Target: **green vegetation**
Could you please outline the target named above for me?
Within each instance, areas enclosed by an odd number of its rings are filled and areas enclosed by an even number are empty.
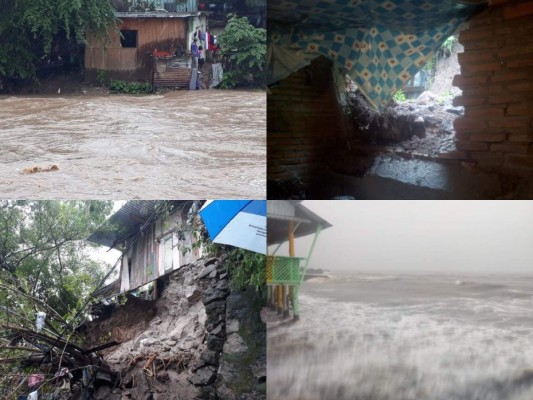
[[[456,40],[455,36],[450,36],[445,40],[441,46],[442,49],[447,49],[450,53],[452,49],[456,41]]]
[[[393,100],[397,103],[402,103],[406,101],[407,101],[407,99],[402,89],[397,89],[399,90],[396,90],[393,96]]]
[[[243,86],[263,87],[266,81],[265,74],[266,46],[266,30],[262,28],[256,28],[249,23],[246,17],[239,18],[235,15],[230,15],[229,21],[225,29],[224,33],[219,36],[219,40],[221,49],[226,61],[224,76],[220,86],[222,88],[245,87]]]
[[[119,80],[112,80],[109,86],[109,90],[113,93],[139,94],[151,93],[153,91],[152,87],[149,83],[143,82],[127,82]]]
[[[235,248],[229,252],[227,261],[228,271],[230,275],[232,284],[235,287],[239,289],[244,289],[250,286],[254,287],[258,293],[262,293],[264,290],[266,282],[266,260],[265,255],[238,248]]]
[[[107,201],[0,201],[0,328],[3,337],[0,352],[0,373],[4,378],[0,384],[0,399],[15,399],[27,388],[12,384],[19,382],[8,377],[14,373],[30,374],[35,367],[19,365],[16,356],[27,357],[32,348],[17,346],[21,338],[14,333],[18,329],[35,331],[36,311],[47,313],[43,333],[50,337],[61,338],[77,344],[75,330],[86,317],[84,310],[87,297],[103,279],[104,275],[98,262],[92,260],[89,255],[91,245],[86,240],[87,236],[103,224],[112,207],[112,203]],[[38,367],[34,371],[42,372]]]
[[[88,32],[98,39],[106,40],[108,28],[115,26],[115,19],[114,10],[108,0],[84,0],[66,1],[44,0],[19,0],[17,1],[3,1],[0,15],[0,77],[13,77],[30,78],[34,76],[38,65],[43,63],[52,54],[54,39],[60,34],[64,34],[67,39],[73,39],[79,43],[83,43]]]

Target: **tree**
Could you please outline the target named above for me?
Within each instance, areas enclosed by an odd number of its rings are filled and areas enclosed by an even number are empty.
[[[82,353],[76,345],[79,341],[76,330],[86,317],[89,296],[104,278],[104,272],[99,264],[90,258],[90,244],[86,239],[90,234],[103,225],[112,208],[112,203],[108,201],[0,201],[0,373],[4,378],[0,383],[0,398],[15,399],[24,391],[20,384],[20,373],[42,372],[43,365],[52,361],[57,365],[72,365],[73,357],[92,357]],[[47,313],[42,331],[36,328],[36,312]]]
[[[113,8],[108,0],[0,0],[0,78],[18,76],[25,78],[34,76],[37,65],[44,59],[50,56],[54,39],[61,33],[65,34],[68,39],[73,39],[79,43],[84,43],[87,33],[102,39],[106,37],[108,30],[114,26],[116,18]]]
[[[32,319],[32,315],[41,306],[46,307],[45,312],[53,311],[52,319],[57,318],[57,322],[68,319],[80,309],[86,296],[90,293],[103,277],[103,272],[98,264],[90,258],[88,253],[90,244],[86,240],[87,236],[105,221],[106,216],[111,210],[111,202],[87,201],[83,202],[67,201],[1,201],[0,206],[0,289],[2,293],[0,297],[5,300],[4,305],[0,300],[0,311],[9,310]]]
[[[226,58],[227,62],[223,80],[221,84],[222,87],[255,86],[264,86],[265,80],[266,40],[266,30],[262,28],[256,28],[251,25],[246,17],[239,17],[232,14],[224,31],[219,37],[222,53]]]

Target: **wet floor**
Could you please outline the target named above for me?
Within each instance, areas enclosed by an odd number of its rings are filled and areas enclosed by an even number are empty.
[[[186,198],[264,198],[266,185],[266,96],[263,91],[176,91],[162,95],[144,96],[0,97],[0,193],[3,198],[141,198],[145,199]],[[24,169],[34,166],[45,167],[54,164],[60,166],[58,171],[24,174]]]

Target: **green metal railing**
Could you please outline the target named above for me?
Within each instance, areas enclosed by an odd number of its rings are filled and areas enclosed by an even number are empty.
[[[301,279],[300,268],[300,261],[304,258],[279,256],[267,256],[266,265],[267,263],[267,284],[275,284],[298,285]]]

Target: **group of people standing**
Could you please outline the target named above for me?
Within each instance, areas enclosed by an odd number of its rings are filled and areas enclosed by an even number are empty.
[[[202,68],[206,60],[206,51],[210,50],[216,53],[219,49],[216,36],[200,29],[200,27],[196,27],[195,31],[193,34],[193,41],[191,45],[191,50],[193,77],[191,80],[190,89],[200,89],[200,74],[203,73]]]

